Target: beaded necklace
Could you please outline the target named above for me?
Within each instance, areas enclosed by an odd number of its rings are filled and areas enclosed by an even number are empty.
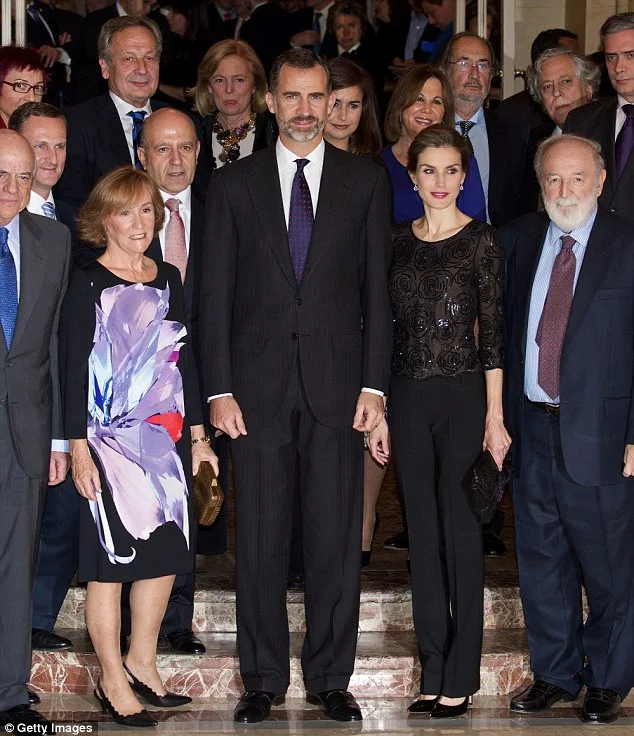
[[[255,126],[256,114],[252,113],[247,121],[232,130],[224,130],[220,124],[218,118],[214,121],[213,132],[216,136],[218,142],[222,147],[223,151],[219,154],[219,158],[222,163],[230,163],[239,159],[240,155],[240,149],[239,144]]]

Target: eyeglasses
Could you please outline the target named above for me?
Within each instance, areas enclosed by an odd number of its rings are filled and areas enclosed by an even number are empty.
[[[447,62],[454,65],[461,70],[469,70],[475,66],[479,72],[486,72],[491,70],[491,66],[490,62],[486,61],[473,62],[470,60],[464,59],[460,59],[456,61]]]
[[[14,92],[22,94],[26,94],[33,90],[36,96],[44,96],[47,92],[47,86],[44,84],[31,85],[25,82],[18,81],[12,82],[3,81],[4,84],[13,88]]]

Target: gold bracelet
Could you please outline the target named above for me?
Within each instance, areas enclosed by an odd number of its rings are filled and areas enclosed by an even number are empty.
[[[200,438],[194,439],[191,440],[191,446],[193,447],[195,444],[204,442],[205,443],[210,444],[210,438],[209,436],[205,436]]]

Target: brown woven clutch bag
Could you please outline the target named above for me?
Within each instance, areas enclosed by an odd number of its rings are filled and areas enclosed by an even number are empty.
[[[215,521],[221,509],[224,502],[224,493],[216,477],[213,469],[210,463],[201,461],[198,472],[194,478],[194,505],[196,518],[199,524],[205,526],[211,526]]]

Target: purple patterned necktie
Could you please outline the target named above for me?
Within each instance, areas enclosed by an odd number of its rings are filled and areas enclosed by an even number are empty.
[[[301,280],[306,258],[311,239],[314,219],[311,195],[304,173],[305,166],[310,163],[308,159],[296,159],[297,168],[292,185],[289,216],[288,231],[289,246],[295,275],[298,284]]]
[[[626,116],[625,122],[615,142],[615,153],[616,173],[617,181],[619,180],[624,170],[634,145],[634,104],[627,104],[622,106],[622,110]]]
[[[554,262],[545,303],[537,330],[536,339],[539,349],[538,382],[551,399],[556,399],[560,393],[560,361],[564,337],[566,331],[573,298],[573,291],[576,266],[576,257],[572,249],[576,241],[569,235],[561,235],[562,247]]]

